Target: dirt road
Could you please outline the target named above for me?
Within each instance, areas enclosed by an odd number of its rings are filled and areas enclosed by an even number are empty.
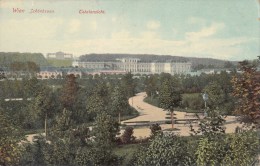
[[[165,120],[167,111],[163,111],[163,109],[156,107],[145,102],[143,100],[146,96],[146,92],[141,92],[143,93],[139,93],[135,96],[129,99],[129,104],[135,108],[140,114],[138,117],[124,121],[122,121],[122,124],[129,122],[134,123],[132,122],[149,121],[160,121]],[[226,133],[230,133],[234,132],[236,127],[239,126],[243,126],[237,122],[233,122],[235,121],[235,117],[231,116],[227,116],[229,117],[226,117],[226,121],[231,123],[225,125],[226,129]],[[150,131],[149,127],[139,127],[134,129],[134,136],[138,138],[142,137],[146,137],[150,136]],[[190,129],[189,125],[181,124],[174,124],[175,128],[179,129],[179,130],[175,132],[183,136],[189,136],[190,134]],[[185,119],[185,112],[182,112],[174,111],[176,119]],[[161,126],[163,130],[166,129],[171,128],[171,124],[162,124]],[[123,130],[121,130],[121,133],[123,133]],[[195,129],[197,128],[196,126]]]

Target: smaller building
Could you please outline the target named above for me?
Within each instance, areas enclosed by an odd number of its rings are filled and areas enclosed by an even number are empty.
[[[76,77],[81,78],[82,78],[82,71],[79,69],[78,69],[73,68],[69,70],[65,73],[68,75],[72,74],[73,75]]]
[[[61,79],[62,77],[62,73],[61,71],[53,70],[44,70],[37,73],[37,78],[40,79]]]
[[[52,53],[48,53],[46,56],[47,59],[57,59],[61,60],[68,59],[73,59],[73,54],[66,53],[59,51],[61,52]]]

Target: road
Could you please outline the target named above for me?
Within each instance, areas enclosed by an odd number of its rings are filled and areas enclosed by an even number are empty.
[[[156,107],[145,102],[143,100],[146,96],[146,92],[142,92],[137,94],[133,97],[129,99],[129,104],[135,108],[140,114],[141,115],[135,118],[123,121],[122,122],[123,125],[126,122],[131,122],[152,121],[160,121],[165,120],[166,115],[167,111],[163,111],[163,109]],[[232,133],[236,130],[234,129],[238,126],[240,127],[243,125],[236,121],[234,116],[228,116],[224,119],[229,123],[225,125],[226,129],[226,133]],[[150,135],[150,130],[148,126],[140,127],[134,129],[134,136],[138,138],[149,137]],[[190,129],[189,125],[179,124],[175,124],[174,127],[178,129],[179,129],[176,133],[182,136],[189,136],[190,134]],[[185,117],[186,113],[184,112],[174,111],[176,119],[185,119]],[[161,126],[163,130],[165,129],[169,129],[171,128],[171,124],[163,124],[159,126]],[[123,130],[121,130],[121,135],[123,132]],[[197,129],[196,125],[194,128]]]

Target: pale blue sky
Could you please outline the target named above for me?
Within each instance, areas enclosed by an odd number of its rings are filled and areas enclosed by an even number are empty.
[[[0,0],[0,51],[11,52],[39,52],[44,53],[62,51],[72,53],[77,56],[89,53],[122,53],[170,55],[196,57],[206,57],[230,60],[255,59],[260,53],[260,35],[259,6],[256,0],[88,0],[82,1],[62,0],[52,1],[30,0]],[[37,9],[54,10],[54,14],[30,14],[30,9]],[[87,10],[104,10],[105,14],[96,15],[92,14],[79,14],[80,9]],[[25,13],[13,13],[13,8],[20,8],[25,9]]]

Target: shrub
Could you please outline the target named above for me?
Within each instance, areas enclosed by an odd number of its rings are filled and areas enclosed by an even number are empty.
[[[153,124],[150,126],[151,134],[152,136],[156,135],[156,134],[161,132],[161,126],[160,125],[156,123],[157,124]]]
[[[135,137],[133,135],[134,131],[133,133],[133,128],[128,126],[125,128],[125,130],[122,136],[121,137],[121,142],[125,144],[131,143],[131,142],[135,140]]]

